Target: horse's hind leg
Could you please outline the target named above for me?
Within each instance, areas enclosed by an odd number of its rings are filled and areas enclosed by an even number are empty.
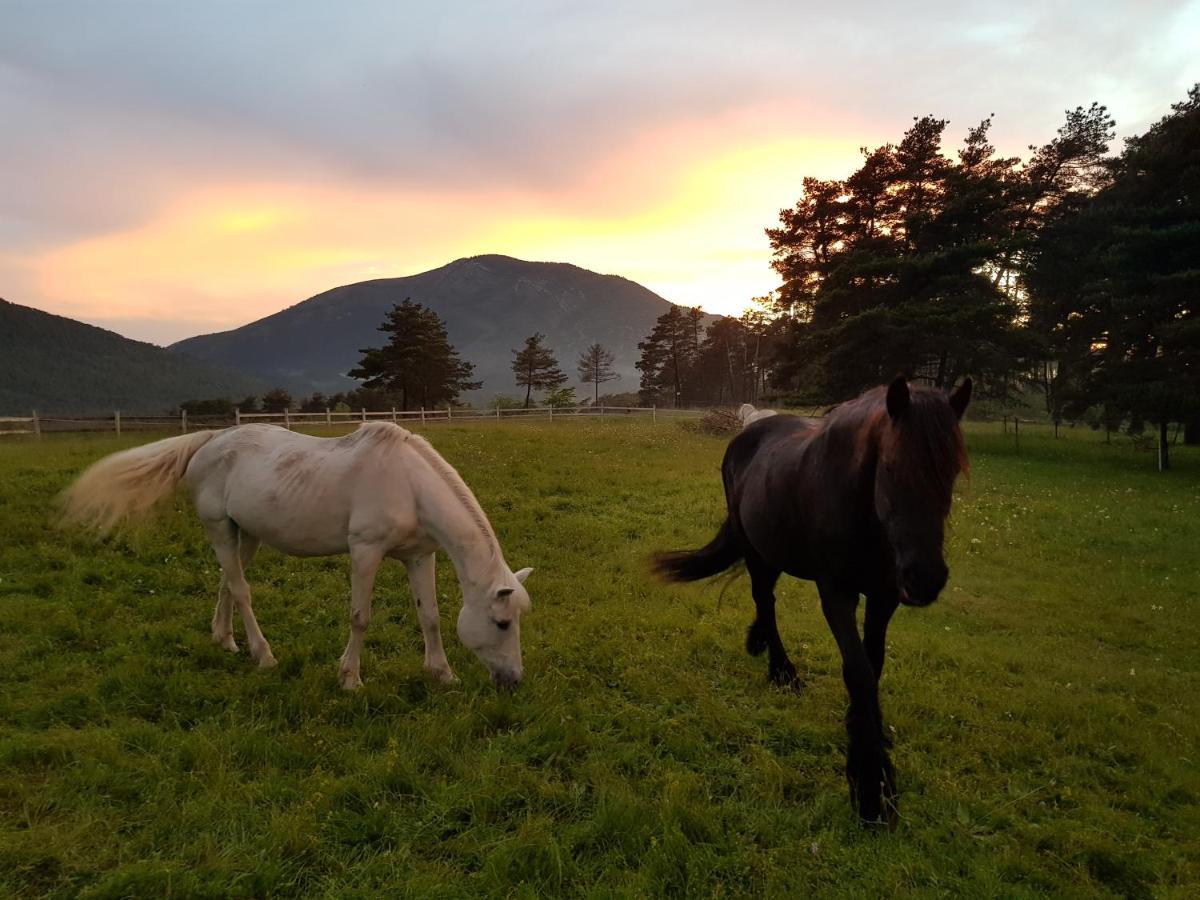
[[[212,622],[212,638],[215,643],[234,653],[239,650],[234,636],[232,619],[233,607],[233,598],[223,569],[222,573],[217,602]],[[239,555],[243,572],[251,561],[259,545],[259,540],[240,530],[238,537],[239,547]]]
[[[239,544],[239,529],[231,519],[204,522],[207,533],[216,553],[222,572],[222,592],[228,592],[228,602],[235,604],[242,617],[251,658],[264,668],[274,666],[276,662],[269,645],[258,625],[251,606],[249,586],[245,578],[242,557],[242,548]],[[249,542],[245,546],[252,556],[253,550]],[[222,610],[218,599],[218,613]],[[251,540],[255,549],[258,542]]]
[[[752,594],[756,607],[756,618],[749,628],[747,636],[747,650],[751,655],[760,656],[764,650],[768,652],[770,680],[776,684],[786,686],[794,686],[798,684],[797,672],[784,647],[777,627],[774,589],[781,573],[751,554],[746,555],[746,564],[751,578]]]

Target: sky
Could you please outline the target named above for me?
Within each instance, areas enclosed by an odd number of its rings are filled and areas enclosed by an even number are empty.
[[[674,302],[732,314],[777,286],[765,232],[798,197],[804,176],[843,177],[855,169],[861,148],[898,140],[915,115],[949,118],[948,138],[955,143],[979,120],[994,113],[993,143],[1012,156],[1052,138],[1067,109],[1100,101],[1115,115],[1119,138],[1143,131],[1200,79],[1200,1],[1008,3],[708,2],[338,2],[0,0],[0,297],[161,344],[245,324],[342,283],[422,272],[464,256],[489,253],[569,263],[635,280]]]

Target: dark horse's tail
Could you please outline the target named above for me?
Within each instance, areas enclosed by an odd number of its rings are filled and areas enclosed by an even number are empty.
[[[705,547],[690,551],[668,551],[654,556],[652,565],[655,571],[667,580],[683,582],[694,581],[716,575],[733,566],[743,558],[743,551],[728,517],[714,538]]]

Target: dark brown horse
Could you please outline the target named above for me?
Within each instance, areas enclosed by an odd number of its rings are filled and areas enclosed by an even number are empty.
[[[884,662],[886,627],[898,605],[926,606],[935,600],[949,577],[943,554],[944,528],[956,476],[968,466],[959,420],[968,404],[972,386],[969,378],[953,393],[911,387],[902,377],[835,408],[822,421],[779,415],[750,424],[730,442],[721,467],[729,516],[714,539],[700,550],[668,552],[655,558],[656,570],[673,581],[691,581],[713,576],[744,560],[757,613],[747,635],[747,650],[755,656],[768,651],[770,679],[779,684],[795,684],[797,673],[782,644],[776,623],[774,587],[781,573],[816,582],[825,618],[841,651],[844,680],[849,693],[847,775],[854,804],[863,820],[896,823],[894,773],[881,720],[877,686]],[[856,614],[860,595],[867,597],[863,636],[859,635]]]

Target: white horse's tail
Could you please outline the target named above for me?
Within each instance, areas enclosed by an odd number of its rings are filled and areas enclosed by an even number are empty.
[[[102,532],[109,531],[122,520],[144,515],[158,502],[172,493],[182,477],[192,456],[218,432],[212,431],[199,431],[192,434],[170,438],[110,455],[93,464],[65,491],[63,498],[63,514],[66,521],[79,523]]]

